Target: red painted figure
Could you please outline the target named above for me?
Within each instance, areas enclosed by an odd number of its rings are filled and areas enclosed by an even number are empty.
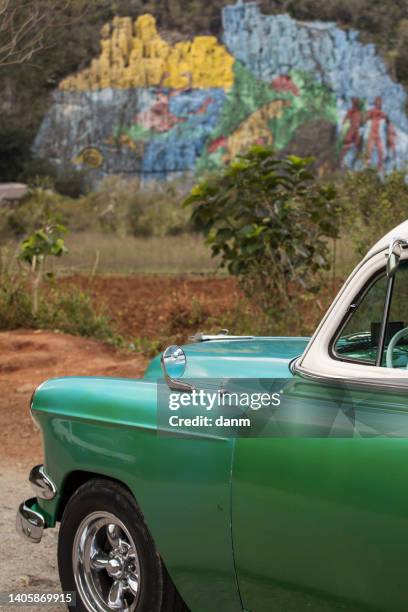
[[[356,154],[360,153],[362,140],[360,131],[364,121],[364,119],[360,104],[360,99],[356,97],[352,97],[352,106],[348,111],[343,121],[343,125],[348,123],[348,128],[344,140],[340,156],[340,164],[341,164],[345,156],[353,146],[356,148]]]
[[[152,130],[159,133],[171,130],[175,124],[187,121],[187,118],[180,118],[171,113],[169,103],[170,95],[164,92],[156,93],[154,101],[148,109],[140,112],[135,118],[135,122],[140,124],[146,129]]]

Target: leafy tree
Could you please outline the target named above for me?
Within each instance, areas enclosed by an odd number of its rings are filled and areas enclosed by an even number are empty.
[[[327,239],[338,237],[338,208],[335,201],[336,191],[332,185],[321,185],[316,182],[310,166],[312,160],[288,155],[280,160],[269,147],[253,146],[246,155],[240,156],[220,174],[206,180],[193,188],[191,194],[185,201],[185,206],[192,206],[192,220],[196,228],[205,234],[215,256],[221,256],[221,265],[226,266],[230,273],[238,277],[242,287],[248,296],[255,297],[279,326],[283,318],[287,319],[287,309],[294,308],[299,296],[303,298],[319,289],[319,272],[329,269],[330,265]]]
[[[42,228],[37,230],[23,241],[20,249],[19,258],[22,262],[28,264],[30,272],[32,296],[32,314],[34,318],[38,310],[38,298],[40,286],[43,278],[45,262],[48,256],[61,257],[67,250],[63,237],[67,232],[66,227],[57,222],[53,218],[49,218],[48,223]]]

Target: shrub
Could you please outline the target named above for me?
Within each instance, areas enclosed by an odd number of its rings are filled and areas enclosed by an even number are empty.
[[[193,189],[185,204],[193,206],[192,219],[194,225],[206,235],[213,254],[221,256],[221,265],[226,266],[230,273],[237,276],[246,294],[257,299],[275,322],[277,330],[290,311],[294,312],[296,308],[291,303],[303,291],[302,298],[319,289],[319,272],[330,268],[327,239],[338,237],[338,208],[335,202],[335,188],[331,185],[318,185],[310,168],[311,159],[288,156],[278,159],[270,147],[255,146],[245,155],[239,157],[220,174],[204,181]]]
[[[23,169],[19,179],[31,186],[36,187],[44,181],[53,187],[57,174],[55,166],[52,163],[45,159],[39,158],[31,158],[24,163]]]
[[[145,237],[152,236],[178,235],[189,230],[189,221],[190,215],[181,205],[182,196],[169,185],[163,190],[148,190],[136,192],[133,196],[129,203],[128,221],[130,233],[136,236],[141,236]]]
[[[189,224],[190,214],[180,205],[183,198],[181,190],[177,184],[154,185],[141,189],[138,180],[124,180],[119,177],[107,177],[101,186],[102,190],[77,197],[80,193],[74,180],[81,179],[76,174],[71,184],[70,174],[66,179],[67,189],[61,187],[60,179],[55,179],[47,175],[37,175],[31,182],[31,193],[21,202],[3,208],[5,213],[0,220],[0,234],[4,237],[19,237],[31,232],[40,225],[49,214],[56,216],[72,232],[95,231],[122,236],[129,235],[148,237],[153,236],[178,235],[192,230]],[[57,193],[56,189],[63,191],[64,195]]]
[[[48,257],[61,257],[67,250],[63,237],[67,232],[66,228],[51,217],[49,217],[46,224],[24,240],[20,247],[19,260],[25,263],[28,267],[32,296],[32,308],[33,316],[36,316],[38,308],[38,299],[40,287],[43,280],[45,263]]]
[[[32,298],[30,292],[22,285],[21,281],[3,271],[0,277],[0,330],[4,330],[20,328],[29,328],[33,327],[34,319],[32,312]]]
[[[89,295],[72,286],[66,287],[61,287],[51,279],[47,279],[38,297],[37,313],[33,313],[33,296],[29,288],[25,276],[18,270],[13,274],[4,269],[0,271],[0,330],[6,330],[22,328],[47,329],[56,330],[75,335],[90,337],[109,342],[119,346],[123,344],[123,340],[112,328],[108,317],[103,307],[96,310]]]
[[[66,168],[59,171],[55,178],[55,189],[59,194],[75,199],[79,198],[84,195],[85,195],[86,191],[87,179],[86,172],[76,170],[73,168]]]
[[[359,254],[364,255],[372,244],[399,223],[408,218],[408,186],[406,180],[406,173],[402,171],[395,171],[382,178],[374,168],[368,168],[358,172],[349,172],[338,178],[337,183],[338,200],[343,214],[343,228],[351,237]]]
[[[62,331],[76,335],[87,336],[106,341],[121,347],[125,341],[112,329],[109,319],[103,306],[95,308],[90,296],[73,286],[61,286],[55,277],[44,273],[44,261],[47,256],[60,256],[66,251],[63,239],[65,228],[57,223],[49,223],[46,227],[38,230],[24,240],[18,253],[9,254],[5,248],[0,250],[0,330],[24,328],[49,329]]]
[[[4,208],[4,214],[0,222],[0,232],[5,237],[13,236],[19,238],[32,232],[46,223],[50,215],[60,219],[59,212],[61,208],[62,197],[55,194],[52,188],[52,181],[47,176],[37,180],[35,185],[30,191],[29,195],[19,202]]]
[[[76,288],[72,287],[61,289],[54,285],[47,293],[46,300],[44,299],[42,303],[42,308],[39,312],[39,317],[38,326],[49,329],[57,329],[63,332],[81,336],[90,337],[110,342],[114,344],[120,344],[120,338],[113,330],[110,324],[109,318],[103,308],[96,312],[90,296]]]

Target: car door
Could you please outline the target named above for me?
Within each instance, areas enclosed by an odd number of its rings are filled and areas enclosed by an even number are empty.
[[[388,281],[381,275],[367,288],[334,339],[333,359],[348,360],[357,370],[363,362],[378,368],[378,379],[368,385],[355,379],[335,382],[323,379],[308,381],[297,375],[285,385],[284,393],[289,399],[275,415],[270,431],[257,438],[238,438],[235,443],[232,489],[232,515],[234,554],[239,587],[244,609],[253,612],[287,612],[343,610],[367,610],[406,611],[408,607],[408,585],[406,575],[408,544],[408,389],[381,377],[381,367],[385,365],[389,339],[408,323],[408,269],[405,264],[398,272],[391,294]],[[395,347],[395,366],[405,369],[408,362],[408,345],[404,339]],[[385,316],[382,348],[380,329]],[[381,365],[375,365],[381,351]]]

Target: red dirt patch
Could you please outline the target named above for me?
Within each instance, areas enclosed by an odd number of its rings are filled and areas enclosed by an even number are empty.
[[[97,304],[105,303],[116,329],[126,338],[141,337],[156,339],[160,335],[185,333],[185,338],[190,332],[199,330],[201,324],[210,317],[219,317],[233,308],[242,297],[235,279],[228,277],[221,278],[195,277],[170,277],[150,275],[151,276],[125,277],[116,276],[106,277],[95,277],[92,281],[85,277],[69,277],[63,280],[69,284],[74,284],[93,296]]]
[[[29,410],[30,397],[36,386],[46,379],[60,376],[83,375],[91,375],[136,378],[142,376],[147,362],[147,358],[122,351],[118,351],[108,345],[93,340],[49,332],[20,330],[0,333],[0,456],[3,462],[9,462],[20,466],[42,461],[41,438],[30,417]]]
[[[130,341],[136,338],[145,338],[151,340],[159,340],[161,348],[170,343],[183,343],[190,335],[200,331],[216,331],[221,327],[229,327],[231,334],[236,332],[229,320],[233,319],[232,312],[245,299],[234,277],[178,277],[151,275],[127,277],[115,276],[90,278],[77,276],[63,278],[63,283],[75,285],[91,295],[96,306],[104,304],[115,328],[123,337]],[[339,279],[333,288],[332,282],[325,284],[316,300],[306,303],[302,319],[302,330],[293,330],[295,334],[308,334],[313,332],[325,309],[331,302],[341,283]],[[255,320],[256,309],[262,305],[254,299],[251,308]]]

